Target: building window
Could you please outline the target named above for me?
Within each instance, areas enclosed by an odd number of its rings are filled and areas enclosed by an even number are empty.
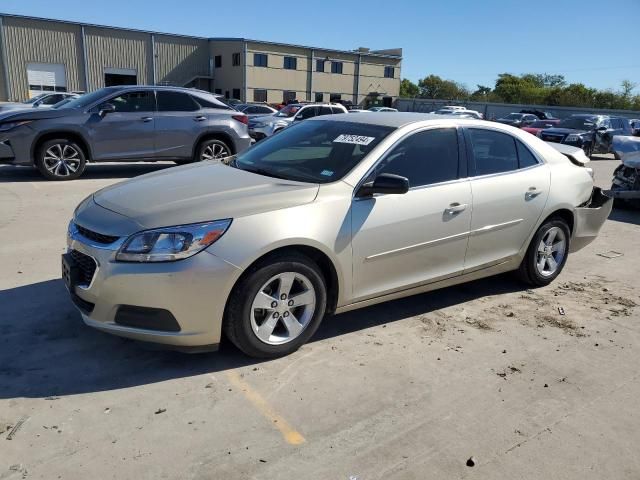
[[[233,53],[232,56],[232,66],[239,66],[241,62],[241,54],[239,53]]]
[[[227,89],[225,92],[225,98],[228,99],[230,98],[230,93]]]
[[[236,99],[240,99],[241,94],[240,93],[240,89],[238,88],[234,88],[233,91],[233,98]]]
[[[325,70],[325,60],[323,59],[320,59],[316,60],[316,71],[319,72],[324,72]]]
[[[337,62],[333,61],[332,63],[331,61],[331,73],[338,74],[342,74],[343,72],[343,62]]]
[[[266,54],[255,53],[254,56],[254,66],[261,67],[267,67],[268,65],[268,55]]]
[[[220,95],[222,94],[222,90],[220,88],[216,88],[215,90],[214,88],[214,93],[216,94],[220,94]]]
[[[215,68],[220,68],[222,65],[222,56],[220,55],[216,55],[214,58],[214,64]]]
[[[318,102],[323,102],[324,100],[324,94],[321,92],[316,92],[315,95],[315,101]]]
[[[341,94],[330,94],[330,102],[333,103],[339,102],[341,99]]]
[[[286,105],[289,102],[294,101],[296,98],[296,92],[294,91],[284,91],[283,94],[283,101]]]
[[[284,69],[296,70],[297,68],[297,58],[295,57],[289,57],[285,56],[284,59],[284,66],[283,64]]]
[[[394,78],[394,67],[390,66],[385,66],[384,71],[384,77],[387,78]]]
[[[267,90],[265,89],[256,90],[253,91],[253,97],[255,102],[267,102]]]

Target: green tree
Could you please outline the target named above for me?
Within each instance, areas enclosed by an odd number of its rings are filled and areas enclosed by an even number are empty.
[[[420,95],[422,98],[455,100],[467,99],[469,96],[469,92],[463,85],[451,80],[446,80],[436,75],[429,75],[419,81],[418,85],[420,89]]]
[[[413,98],[418,96],[420,92],[420,88],[414,83],[407,79],[402,79],[400,86],[400,97],[407,98]]]

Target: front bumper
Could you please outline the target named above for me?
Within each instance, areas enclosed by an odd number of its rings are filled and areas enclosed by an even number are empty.
[[[595,187],[589,203],[575,209],[575,219],[572,238],[570,245],[570,252],[573,253],[583,248],[592,242],[597,236],[601,228],[611,212],[613,204],[613,200],[603,194],[601,188]]]
[[[67,240],[68,252],[76,251],[93,258],[96,264],[95,272],[88,283],[70,286],[72,299],[82,314],[82,318],[87,325],[108,333],[143,341],[165,344],[180,347],[197,347],[215,345],[220,342],[222,321],[227,297],[239,273],[238,268],[205,251],[181,261],[158,263],[127,263],[115,261],[115,254],[125,238],[121,238],[109,246],[99,245],[84,237],[72,227],[69,232]],[[122,321],[126,312],[127,322]]]

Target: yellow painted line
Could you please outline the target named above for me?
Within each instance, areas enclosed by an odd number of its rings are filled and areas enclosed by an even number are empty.
[[[232,385],[241,391],[244,395],[264,417],[268,419],[282,434],[286,442],[292,445],[299,445],[305,442],[305,438],[288,423],[283,417],[279,415],[267,401],[244,381],[236,371],[228,371],[226,374]]]

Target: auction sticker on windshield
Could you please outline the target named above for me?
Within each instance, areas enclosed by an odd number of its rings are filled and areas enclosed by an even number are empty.
[[[341,134],[332,142],[337,143],[342,143],[360,145],[369,145],[376,137],[371,137],[358,135],[348,134]]]

